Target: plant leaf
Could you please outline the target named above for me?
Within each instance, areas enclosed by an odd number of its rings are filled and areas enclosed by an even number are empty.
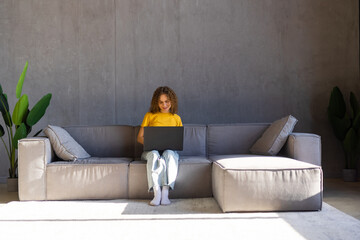
[[[35,137],[39,135],[42,131],[44,129],[41,129],[32,136]]]
[[[328,117],[333,129],[333,131],[336,137],[341,141],[343,141],[351,125],[351,121],[350,120],[347,116],[341,119],[335,116],[328,113]]]
[[[26,119],[22,122],[24,122],[27,130],[27,134],[30,134],[31,130],[32,132],[32,127],[28,125],[27,126],[26,120],[28,115],[30,111],[31,110],[27,109],[23,119]]]
[[[27,125],[32,127],[34,125],[42,118],[45,113],[48,106],[49,106],[52,95],[53,94],[49,93],[41,98],[35,105],[31,110],[28,115],[26,121]]]
[[[0,94],[0,110],[2,114],[3,112],[3,114],[7,111],[9,111],[9,107],[6,95],[4,94]]]
[[[344,117],[346,113],[346,105],[342,94],[339,88],[337,86],[335,87],[334,87],[331,93],[331,94],[328,107],[328,113],[335,116],[340,119]]]
[[[32,127],[27,125],[26,122],[25,124],[27,131],[27,135],[30,134],[31,130],[32,132]]]
[[[23,85],[27,70],[28,66],[28,61],[26,61],[26,63],[24,67],[23,71],[18,81],[16,89],[16,97],[19,99],[21,95]]]
[[[28,96],[25,94],[21,96],[21,97],[15,105],[12,117],[13,122],[15,125],[19,125],[24,121],[27,114],[29,104],[28,100]]]
[[[1,124],[0,127],[0,137],[4,136],[5,132],[3,127],[2,126]]]
[[[359,104],[355,95],[353,92],[350,92],[350,103],[352,110],[353,116],[354,118],[359,114],[360,110]]]
[[[357,146],[357,136],[355,130],[352,128],[350,128],[346,135],[344,140],[343,142],[345,151],[347,152],[351,152],[355,150]]]
[[[21,123],[21,124],[16,130],[13,140],[13,145],[17,150],[18,146],[18,140],[19,140],[23,138],[27,137],[27,132],[26,127],[24,123]]]
[[[2,112],[3,119],[4,121],[7,126],[12,127],[12,121],[10,113],[6,111],[5,113]]]
[[[344,149],[346,153],[347,159],[347,168],[351,168],[352,169],[356,167],[356,162],[358,142],[358,137],[354,129],[352,128],[350,128],[346,135],[346,136],[343,142]]]
[[[1,84],[0,85],[0,94],[3,94],[3,92]]]
[[[353,121],[352,125],[355,131],[357,132],[360,127],[360,111],[355,117],[353,120]]]

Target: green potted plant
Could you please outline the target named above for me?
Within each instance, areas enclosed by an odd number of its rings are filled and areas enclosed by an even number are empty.
[[[8,191],[17,191],[17,171],[18,163],[16,151],[18,147],[18,139],[26,138],[31,131],[33,126],[43,117],[48,106],[49,106],[52,95],[49,93],[44,96],[35,104],[31,110],[28,109],[29,105],[28,96],[25,94],[22,95],[22,89],[28,66],[28,62],[27,61],[17,84],[16,91],[16,97],[18,100],[11,115],[7,96],[3,91],[1,84],[0,85],[0,109],[4,123],[4,128],[0,123],[0,136],[3,143],[10,163],[8,183]],[[7,134],[7,139],[4,140],[5,130]],[[34,136],[38,135],[41,131],[40,129]]]
[[[359,104],[353,92],[350,92],[350,102],[351,111],[347,113],[346,104],[343,95],[337,86],[333,88],[331,94],[329,104],[327,111],[329,120],[332,126],[336,138],[340,140],[345,154],[345,167],[343,170],[343,177],[344,181],[357,181],[357,173],[356,169],[360,151],[360,109]]]

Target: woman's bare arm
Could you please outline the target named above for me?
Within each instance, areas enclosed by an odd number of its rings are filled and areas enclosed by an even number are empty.
[[[144,127],[141,127],[138,134],[137,139],[138,142],[142,144],[144,144]]]

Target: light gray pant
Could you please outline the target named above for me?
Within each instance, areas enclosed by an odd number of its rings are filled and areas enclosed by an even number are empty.
[[[159,152],[155,150],[151,151],[147,151],[143,152],[141,158],[147,161],[147,171],[148,187],[149,191],[152,191],[154,186],[168,186],[172,189],[174,189],[175,181],[177,176],[179,155],[176,151],[168,150],[164,151],[161,156]]]

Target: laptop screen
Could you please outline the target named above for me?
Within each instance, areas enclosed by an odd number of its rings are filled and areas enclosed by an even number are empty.
[[[144,127],[144,151],[158,150],[159,151],[168,150],[183,151],[183,143],[184,127]]]

